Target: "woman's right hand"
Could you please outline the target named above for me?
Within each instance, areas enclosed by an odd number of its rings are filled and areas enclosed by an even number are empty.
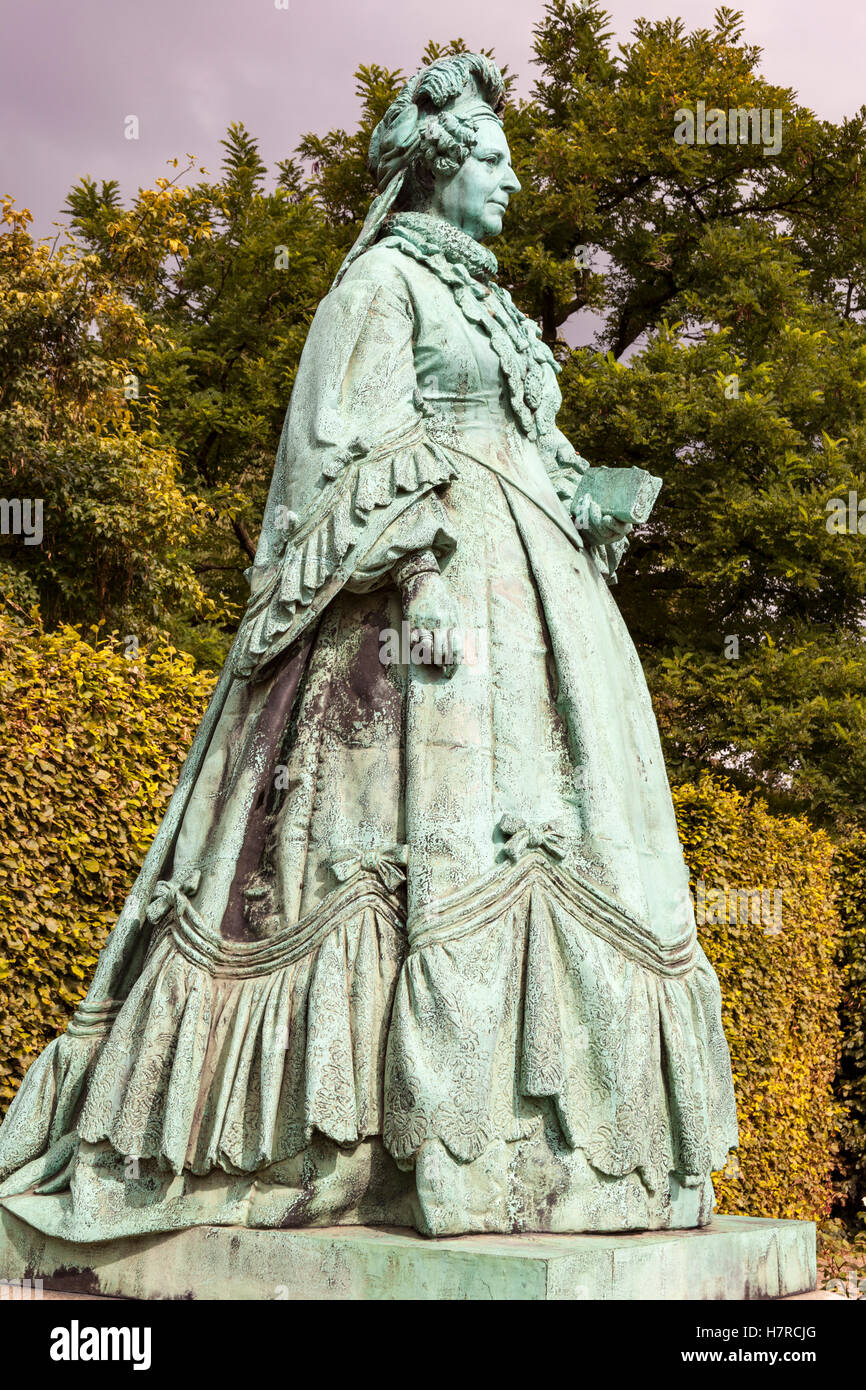
[[[441,574],[435,571],[424,571],[408,578],[402,587],[403,612],[410,629],[411,643],[429,642],[431,657],[430,664],[436,665],[449,677],[454,673],[462,648],[459,610]]]

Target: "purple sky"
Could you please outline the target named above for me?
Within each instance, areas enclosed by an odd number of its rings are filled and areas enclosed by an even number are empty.
[[[443,42],[460,35],[471,47],[488,46],[520,76],[519,91],[527,93],[532,81],[531,31],[542,12],[542,0],[317,0],[288,0],[289,11],[275,8],[275,0],[0,0],[0,49],[3,77],[0,87],[0,188],[33,211],[38,232],[48,232],[72,183],[83,174],[119,180],[125,197],[164,172],[166,159],[190,151],[212,171],[219,162],[219,140],[230,120],[241,119],[258,138],[267,163],[290,153],[303,131],[353,125],[357,110],[351,74],[361,61],[414,71],[427,38]],[[746,39],[764,47],[763,75],[798,91],[801,101],[832,120],[854,112],[866,98],[862,59],[866,46],[866,6],[856,0],[740,0],[746,16]],[[617,39],[627,39],[634,17],[680,15],[690,28],[711,23],[716,0],[610,0]],[[139,117],[140,139],[124,139],[124,118]]]

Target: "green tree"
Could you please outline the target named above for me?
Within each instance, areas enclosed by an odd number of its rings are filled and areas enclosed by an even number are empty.
[[[157,430],[147,403],[133,399],[143,358],[160,346],[139,311],[119,293],[94,256],[32,240],[27,230],[31,215],[5,198],[2,204],[0,244],[0,455],[4,463],[2,488],[8,511],[0,541],[0,569],[4,590],[21,609],[37,604],[50,624],[63,620],[104,623],[144,640],[171,622],[176,610],[201,611],[206,599],[184,558],[184,548],[199,527],[199,501],[178,484],[178,457]],[[21,531],[15,509],[29,503],[32,545]],[[41,537],[33,525],[41,507]]]
[[[172,638],[204,660],[219,663],[248,592],[242,573],[251,562],[280,428],[309,322],[340,260],[332,235],[314,198],[301,187],[299,168],[291,159],[280,164],[274,189],[265,189],[266,172],[254,140],[241,125],[232,125],[223,144],[225,153],[220,178],[213,181],[202,168],[189,186],[177,182],[193,165],[140,191],[130,208],[123,210],[88,178],[72,189],[67,206],[79,241],[153,329],[154,341],[141,368],[142,398],[158,421],[160,435],[181,460],[180,483],[207,507],[207,527],[198,530],[187,559],[209,600],[209,612],[180,614],[171,626]]]
[[[719,8],[713,28],[687,33],[680,21],[637,22],[632,41],[614,52],[602,7],[553,0],[535,34],[540,72],[531,100],[510,113],[510,133],[522,184],[500,254],[514,294],[554,341],[571,316],[596,314],[596,346],[569,351],[559,336],[565,429],[593,463],[643,465],[665,478],[655,517],[636,540],[616,591],[647,668],[673,772],[690,779],[700,767],[721,767],[743,785],[759,785],[777,805],[807,809],[830,824],[866,817],[866,652],[863,641],[866,553],[862,535],[827,531],[831,498],[864,497],[866,212],[863,172],[866,113],[834,126],[798,105],[791,90],[771,85],[755,71],[761,51],[742,41],[742,16]],[[677,144],[676,112],[701,100],[710,108],[766,108],[782,111],[782,146],[775,156],[756,144]]]

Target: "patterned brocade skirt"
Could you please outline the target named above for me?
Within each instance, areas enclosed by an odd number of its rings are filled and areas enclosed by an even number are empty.
[[[228,700],[175,849],[173,870],[152,903],[153,937],[131,993],[89,1042],[86,1016],[22,1085],[22,1111],[50,1110],[74,1073],[89,1070],[74,1128],[0,1186],[3,1203],[37,1228],[80,1241],[217,1223],[283,1227],[352,1223],[414,1226],[424,1233],[625,1231],[705,1224],[713,1211],[712,1175],[737,1141],[733,1091],[716,977],[697,941],[684,866],[652,708],[634,649],[601,575],[537,510],[479,467],[451,484],[447,498],[461,541],[443,573],[457,611],[466,658],[450,680],[424,663],[383,663],[383,633],[402,631],[398,595],[390,588],[343,593],[330,605],[306,650]],[[73,1154],[69,1187],[51,1196],[34,1189]],[[3,1139],[14,1144],[14,1106]]]

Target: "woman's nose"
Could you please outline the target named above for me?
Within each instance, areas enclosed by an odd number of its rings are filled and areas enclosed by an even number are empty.
[[[510,194],[515,193],[521,190],[521,185],[513,169],[509,168],[506,173],[501,185],[502,189]]]

